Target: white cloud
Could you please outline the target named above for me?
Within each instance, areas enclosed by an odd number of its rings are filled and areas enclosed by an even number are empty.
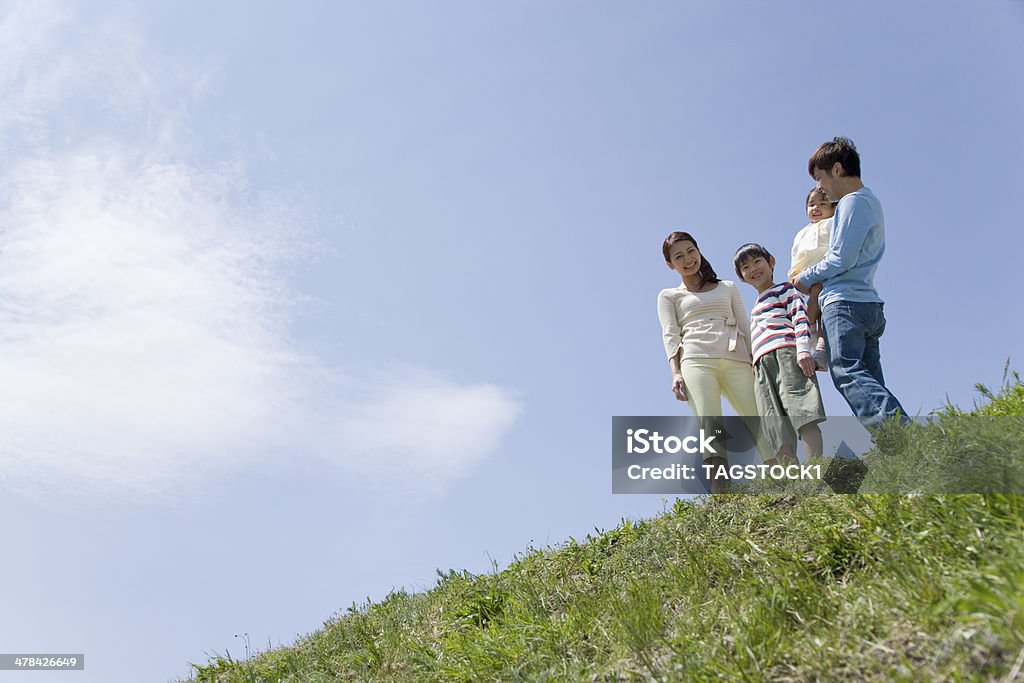
[[[360,470],[382,481],[415,482],[417,489],[432,492],[442,489],[450,477],[467,473],[476,465],[481,452],[491,452],[497,449],[501,437],[510,429],[520,413],[520,406],[505,390],[490,384],[459,385],[440,377],[410,369],[405,372],[393,372],[366,382],[370,388],[361,401],[350,403],[330,429],[324,432],[326,448],[337,447],[342,444]]]
[[[364,477],[375,467],[388,471],[391,483],[427,482],[437,492],[495,451],[521,409],[506,390],[487,384],[458,384],[423,369],[394,368],[358,381],[347,368],[327,367],[316,357],[299,351],[289,333],[289,316],[299,304],[284,276],[288,262],[304,251],[301,208],[250,192],[240,164],[201,167],[190,160],[187,130],[180,125],[179,94],[193,92],[197,70],[145,55],[127,27],[78,29],[70,12],[59,6],[24,3],[8,8],[0,28],[0,96],[8,104],[0,118],[0,138],[7,153],[0,182],[0,486],[26,494],[162,500],[235,468],[273,461],[279,452],[329,459],[341,466],[341,476]]]

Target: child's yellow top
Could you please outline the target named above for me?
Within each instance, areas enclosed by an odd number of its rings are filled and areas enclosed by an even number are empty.
[[[792,250],[792,264],[787,276],[791,281],[804,270],[822,260],[827,252],[833,225],[833,216],[807,225],[798,232],[794,239]]]

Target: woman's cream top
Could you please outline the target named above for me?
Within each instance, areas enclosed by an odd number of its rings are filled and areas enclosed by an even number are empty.
[[[751,363],[750,338],[750,327],[743,301],[736,285],[733,281],[722,280],[710,290],[701,292],[691,292],[682,285],[675,288],[662,290],[658,296],[658,311],[663,333],[665,351],[670,359],[682,350],[682,358],[725,358]]]

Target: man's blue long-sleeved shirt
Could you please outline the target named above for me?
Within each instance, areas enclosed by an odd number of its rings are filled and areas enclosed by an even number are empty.
[[[819,297],[820,308],[836,301],[869,302],[883,303],[873,284],[874,275],[885,249],[884,218],[880,202],[868,188],[863,187],[841,198],[836,208],[833,228],[830,238],[829,249],[822,261],[806,269],[797,277],[806,287],[823,281],[823,289]]]

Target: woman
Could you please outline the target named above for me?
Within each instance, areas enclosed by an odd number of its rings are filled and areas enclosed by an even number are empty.
[[[664,240],[663,253],[667,266],[679,274],[682,281],[679,287],[661,290],[658,297],[658,311],[663,331],[665,347],[672,373],[672,389],[678,400],[688,401],[697,418],[719,418],[722,414],[721,398],[724,394],[738,415],[755,418],[758,414],[755,401],[750,346],[750,328],[742,298],[735,283],[719,279],[710,263],[704,259],[694,238],[686,232],[673,232]],[[728,460],[723,455],[704,459],[708,465],[726,465]],[[717,478],[712,480],[712,491],[724,490],[728,480]],[[756,423],[747,423],[752,435],[760,435]]]

